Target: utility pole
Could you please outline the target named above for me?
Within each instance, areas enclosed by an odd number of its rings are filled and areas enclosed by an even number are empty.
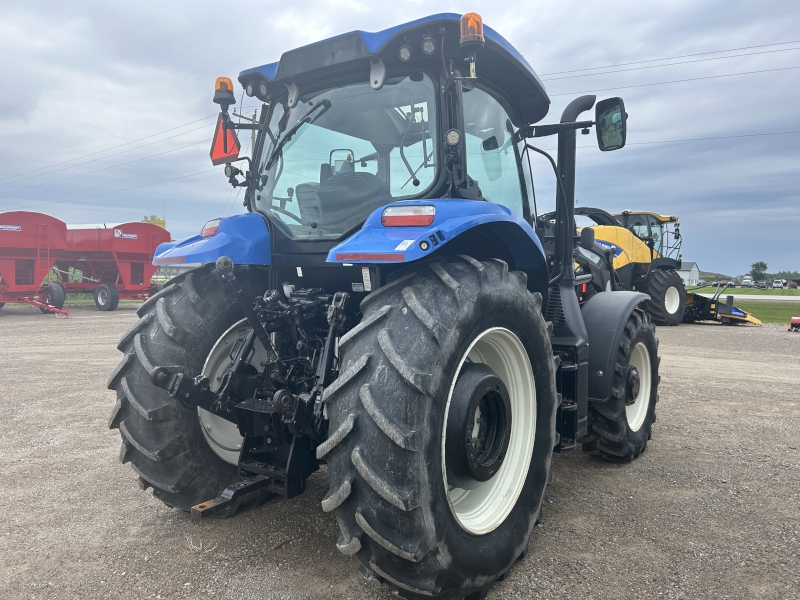
[[[254,110],[253,117],[248,117],[238,113],[234,110],[232,116],[240,118],[255,124],[257,123],[257,110]],[[251,144],[250,148],[251,152],[251,159],[254,152],[256,141],[256,131],[254,128],[251,132]]]

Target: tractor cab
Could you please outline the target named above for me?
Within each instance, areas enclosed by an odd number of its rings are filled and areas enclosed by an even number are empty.
[[[433,198],[457,198],[495,202],[529,217],[519,151],[522,129],[546,115],[550,101],[537,75],[511,45],[473,13],[466,15],[439,14],[377,33],[357,31],[284,53],[279,61],[243,71],[238,78],[247,95],[263,101],[259,123],[242,125],[224,116],[235,97],[229,95],[219,127],[228,131],[256,127],[260,133],[245,173],[231,166],[227,173],[233,185],[246,187],[245,206],[266,216],[275,235],[296,240],[336,241],[355,231],[375,209],[399,201]],[[243,160],[218,143],[211,159]]]
[[[667,216],[649,212],[642,212],[625,211],[613,215],[620,225],[628,229],[647,244],[655,254],[654,258],[665,257],[677,259],[679,255],[682,241],[680,234],[680,225],[677,216]]]

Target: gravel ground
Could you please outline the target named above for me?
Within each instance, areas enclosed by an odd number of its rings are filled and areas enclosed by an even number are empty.
[[[491,592],[488,598],[800,598],[800,439],[800,335],[787,332],[785,326],[743,327],[684,325],[660,329],[662,385],[657,424],[647,451],[631,465],[610,465],[577,452],[554,457],[555,483],[549,488],[543,523],[535,528],[528,555]],[[334,519],[319,508],[327,487],[324,469],[310,480],[306,494],[290,501],[276,499],[227,520],[194,521],[139,490],[132,470],[118,463],[118,432],[108,430],[105,422],[115,399],[104,383],[118,360],[117,339],[134,320],[136,305],[124,304],[114,313],[99,313],[92,307],[74,309],[71,319],[58,318],[15,304],[0,310],[0,472],[4,502],[0,528],[0,598],[391,598],[389,590],[362,581],[354,562],[334,549],[339,530]]]

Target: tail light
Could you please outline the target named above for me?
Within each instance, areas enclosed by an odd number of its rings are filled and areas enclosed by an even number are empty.
[[[385,227],[428,226],[433,223],[435,216],[435,206],[423,205],[413,205],[411,206],[391,206],[384,209],[381,220],[382,225]]]
[[[222,219],[217,218],[207,222],[202,229],[201,233],[201,237],[204,238],[210,237],[215,235]]]

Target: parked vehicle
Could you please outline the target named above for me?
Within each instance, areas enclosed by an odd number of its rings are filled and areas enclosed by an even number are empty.
[[[783,286],[783,281],[779,280],[774,280],[772,284],[772,288],[775,289],[783,289],[784,285]]]
[[[768,282],[760,281],[756,284],[756,286],[757,288],[766,290],[768,288],[767,283]]]
[[[753,287],[754,283],[752,279],[748,276],[747,276],[742,279],[742,280],[740,284],[742,288],[748,288]]]
[[[788,289],[798,289],[798,283],[794,281],[790,282],[789,282],[787,286]]]
[[[201,517],[233,514],[242,503],[259,502],[270,492],[290,499],[305,491],[306,479],[325,462],[330,486],[321,509],[335,514],[341,534],[335,547],[358,560],[363,578],[386,583],[404,598],[482,598],[526,551],[549,482],[552,453],[579,447],[609,461],[630,462],[646,449],[658,397],[658,342],[649,315],[639,307],[649,296],[633,291],[602,292],[580,304],[576,290],[592,277],[577,279],[573,259],[578,248],[595,248],[591,229],[578,238],[574,219],[576,131],[596,126],[599,149],[610,152],[625,146],[627,114],[622,100],[583,96],[567,104],[558,123],[539,125],[550,104],[541,81],[521,55],[474,13],[434,15],[377,33],[355,31],[284,53],[278,62],[243,71],[238,78],[246,94],[263,102],[257,123],[234,123],[227,110],[236,102],[231,79],[218,78],[213,101],[222,106],[211,154],[232,185],[245,188],[246,214],[211,219],[197,236],[158,246],[154,264],[203,264],[169,282],[137,311],[140,317],[118,343],[124,356],[107,384],[118,394],[109,424],[121,434],[120,460],[132,463],[141,485],[167,504]],[[528,203],[527,152],[544,154],[558,179],[557,214],[551,235],[545,235]],[[256,129],[258,137],[247,167],[239,171],[237,129]],[[558,135],[558,162],[527,139]],[[594,107],[593,119],[577,120]]]

